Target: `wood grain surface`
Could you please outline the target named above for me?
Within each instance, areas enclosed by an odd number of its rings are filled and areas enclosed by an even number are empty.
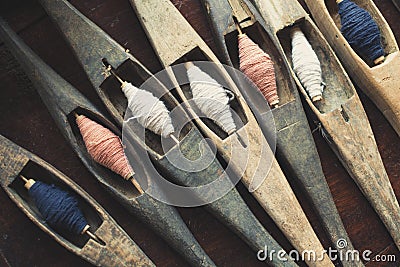
[[[65,173],[91,194],[115,219],[154,262],[160,266],[187,266],[182,258],[170,248],[144,225],[131,216],[102,189],[80,162],[62,136],[36,92],[2,42],[0,42],[0,75],[1,79],[0,102],[0,133],[18,144],[35,153]],[[313,135],[320,155],[326,177],[339,212],[355,248],[361,251],[368,249],[372,251],[372,260],[365,266],[399,266],[400,255],[383,224],[319,133],[315,131]],[[32,0],[5,0],[0,2],[0,13],[38,55],[100,108],[104,108],[77,61],[61,35],[37,2]],[[13,203],[4,192],[0,190],[0,266],[90,266],[90,264],[64,249],[38,229]],[[107,32],[121,44],[128,49],[152,71],[159,71],[161,67],[128,1],[124,0],[71,0],[72,4]],[[197,239],[218,266],[262,266],[255,254],[249,247],[229,230],[210,215],[200,206],[199,208],[180,208],[179,211]],[[358,90],[361,99],[371,124],[383,161],[397,197],[400,198],[400,141],[398,136],[372,102]],[[173,2],[215,52],[215,48],[208,24],[198,0],[173,0]],[[283,247],[288,250],[292,248],[282,234],[259,205],[240,183],[238,189],[254,213]],[[390,0],[376,0],[375,2],[389,23],[396,37],[400,41],[400,25],[398,21],[400,14]],[[313,211],[294,180],[288,177],[297,196],[323,245],[327,248],[327,240],[320,224],[316,219]],[[379,262],[378,255],[396,254],[397,262]],[[314,123],[315,119],[310,110],[306,109],[311,127],[315,128]]]

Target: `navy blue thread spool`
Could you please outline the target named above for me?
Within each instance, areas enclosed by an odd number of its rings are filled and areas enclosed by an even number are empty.
[[[382,47],[379,27],[368,12],[349,0],[337,0],[338,6],[338,11],[341,21],[341,32],[350,45],[361,58],[369,64],[373,62],[376,65],[382,63],[384,59],[384,51]]]
[[[77,235],[80,234],[86,234],[91,238],[101,244],[105,243],[87,229],[90,227],[83,215],[78,206],[78,201],[70,194],[53,185],[49,185],[32,179],[28,179],[21,175],[20,176],[25,183],[25,188],[28,189],[29,194],[32,199],[47,223],[52,227],[60,229],[64,229]]]

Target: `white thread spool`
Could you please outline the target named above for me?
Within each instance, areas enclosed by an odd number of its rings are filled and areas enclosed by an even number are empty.
[[[171,118],[168,110],[162,101],[157,98],[151,93],[147,91],[138,88],[134,86],[131,83],[123,81],[121,86],[122,90],[126,97],[128,101],[128,106],[134,116],[142,126],[165,138],[170,137],[174,139],[175,142],[179,143],[179,141],[173,138],[174,128],[172,124]]]
[[[193,97],[193,100],[196,105],[207,118],[211,119],[229,135],[236,131],[236,126],[233,119],[229,104],[230,99],[227,95],[226,90],[215,80],[196,66],[192,64],[189,65],[187,72]]]
[[[303,33],[300,28],[294,27],[291,32],[292,44],[292,54],[293,68],[300,81],[306,90],[313,102],[317,101],[322,100],[322,95],[324,87],[324,84],[322,80],[322,72],[319,60],[315,52],[312,48],[310,44]]]

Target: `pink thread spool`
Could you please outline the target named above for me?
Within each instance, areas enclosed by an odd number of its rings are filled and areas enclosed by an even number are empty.
[[[257,86],[264,96],[270,105],[276,107],[279,103],[279,99],[277,91],[276,81],[274,68],[274,64],[270,56],[266,53],[245,34],[239,34],[238,38],[239,50],[240,68],[245,75]]]
[[[142,195],[143,191],[135,179],[133,179],[134,172],[129,164],[125,154],[123,148],[120,138],[108,129],[84,116],[85,115],[76,115],[76,121],[88,152],[95,161],[113,171],[121,176],[125,179],[130,180]]]

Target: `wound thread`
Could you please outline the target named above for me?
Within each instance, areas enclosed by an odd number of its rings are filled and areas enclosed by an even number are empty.
[[[219,83],[206,73],[201,71],[197,66],[193,65],[188,68],[187,72],[194,102],[200,110],[207,118],[211,119],[229,135],[236,131],[236,126],[233,119],[229,104],[229,98],[226,91]]]
[[[240,61],[240,68],[242,71],[258,88],[261,91],[265,98],[271,106],[277,105],[279,103],[279,99],[277,91],[276,80],[274,68],[274,64],[270,56],[266,53],[255,43],[245,34],[240,34],[238,37],[239,57]]]
[[[322,95],[324,87],[324,84],[322,80],[322,72],[319,60],[315,52],[302,31],[298,27],[294,27],[291,32],[292,44],[292,57],[293,67],[294,71],[297,76],[312,100],[315,101],[322,99]]]
[[[341,32],[349,44],[362,59],[368,63],[372,63],[377,59],[384,56],[384,51],[381,42],[381,36],[379,28],[377,24],[368,12],[349,0],[343,0],[338,5],[338,12],[340,16],[341,24]]]
[[[108,129],[84,116],[85,115],[79,115],[76,119],[76,121],[88,152],[95,161],[113,171],[128,180],[134,173],[126,158],[120,138]]]
[[[128,82],[123,82],[121,86],[122,90],[126,97],[128,101],[128,106],[134,116],[142,126],[152,131],[153,132],[166,138],[173,134],[175,130],[174,129],[170,115],[168,110],[162,101],[157,98],[151,93],[147,91],[138,88],[134,86]]]
[[[36,181],[30,188],[28,192],[45,221],[53,228],[66,230],[77,235],[81,233],[88,224],[79,208],[77,199],[67,192],[62,190],[54,185],[49,185],[40,181]]]

